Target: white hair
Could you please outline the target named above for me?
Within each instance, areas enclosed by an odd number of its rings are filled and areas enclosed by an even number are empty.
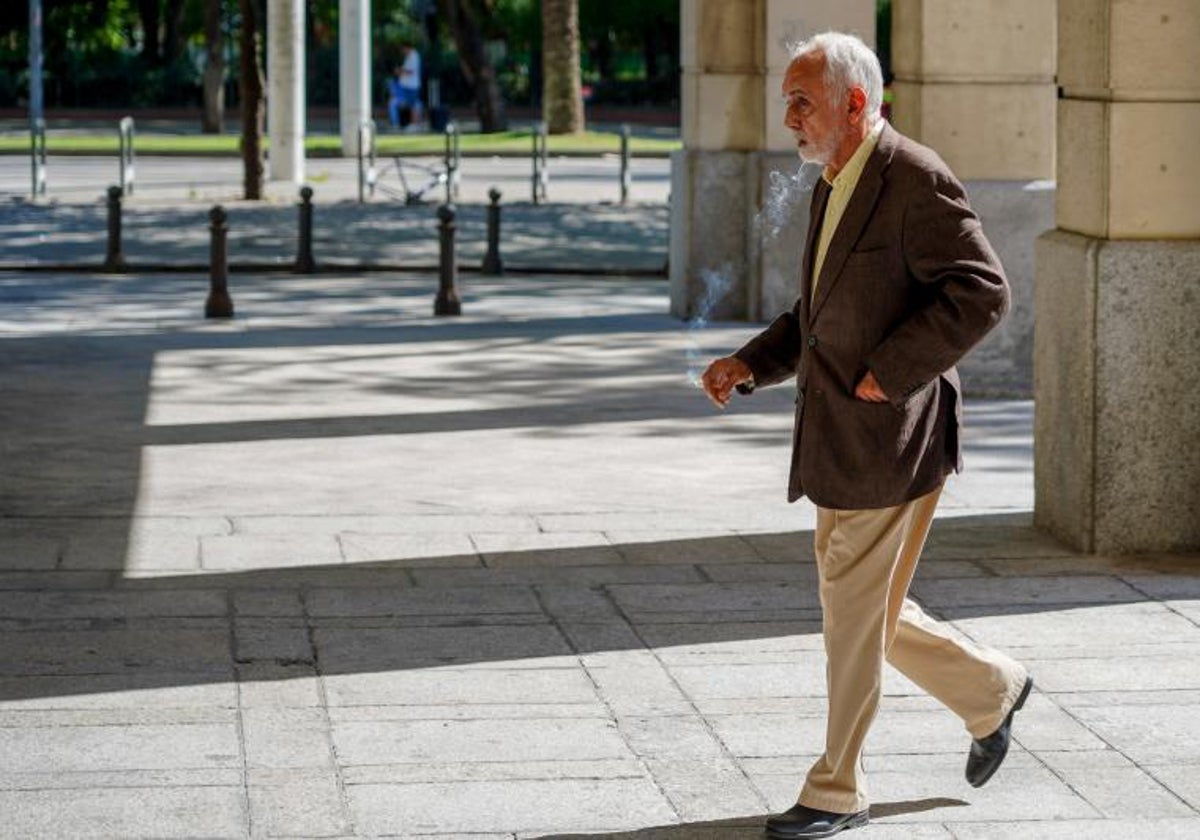
[[[873,125],[880,116],[883,94],[883,82],[881,65],[874,51],[855,35],[832,31],[827,31],[815,35],[795,45],[790,52],[792,61],[813,53],[821,53],[825,58],[824,77],[826,87],[830,94],[838,99],[845,97],[853,87],[862,88],[866,95],[866,113],[869,125]]]

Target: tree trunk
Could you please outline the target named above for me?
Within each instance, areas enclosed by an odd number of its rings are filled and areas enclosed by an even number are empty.
[[[262,198],[264,168],[263,164],[262,143],[264,128],[264,115],[263,78],[259,56],[258,41],[258,0],[239,0],[239,7],[242,20],[240,39],[240,75],[239,86],[242,114],[242,132],[241,143],[244,172],[244,199],[257,200]]]
[[[507,123],[496,74],[485,52],[483,36],[483,25],[489,12],[487,5],[476,0],[439,0],[439,6],[454,35],[462,71],[474,89],[476,110],[481,126],[481,133],[492,133],[506,130]]]
[[[142,57],[149,65],[158,66],[161,62],[160,29],[160,0],[137,0],[137,7],[143,33]]]
[[[656,27],[648,27],[643,34],[643,56],[646,78],[652,80],[659,78],[657,44],[659,33]]]
[[[202,132],[210,134],[220,134],[223,130],[224,104],[224,84],[225,70],[223,36],[221,23],[223,0],[205,0],[206,61],[203,77],[203,101]]]
[[[164,20],[164,36],[162,46],[163,60],[165,65],[170,65],[176,61],[183,52],[184,40],[182,29],[184,6],[184,0],[166,0],[166,6]]]
[[[543,116],[550,134],[576,133],[584,130],[584,115],[581,90],[580,39],[578,0],[542,0],[544,73],[543,104]]]

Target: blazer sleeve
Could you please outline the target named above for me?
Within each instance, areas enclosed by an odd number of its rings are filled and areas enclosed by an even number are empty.
[[[1002,319],[1010,306],[1010,293],[1002,266],[983,233],[979,219],[969,206],[962,185],[947,171],[921,170],[905,211],[902,229],[904,259],[909,275],[928,290],[924,303],[899,324],[865,360],[889,400],[898,407],[912,394],[952,367]]]
[[[799,313],[800,302],[798,298],[793,309],[778,316],[768,327],[733,354],[747,365],[753,373],[753,384],[749,387],[739,386],[739,392],[748,393],[756,387],[764,387],[784,381],[795,373],[800,354],[801,336]]]

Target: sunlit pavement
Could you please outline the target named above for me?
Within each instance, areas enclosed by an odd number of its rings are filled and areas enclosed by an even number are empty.
[[[783,501],[793,396],[785,385],[716,412],[689,381],[709,357],[738,345],[754,327],[722,324],[696,331],[667,316],[665,281],[559,277],[464,278],[462,318],[431,318],[435,281],[426,276],[234,276],[235,320],[204,323],[205,278],[192,275],[90,276],[0,274],[0,587],[0,837],[469,837],[746,838],[759,836],[763,815],[789,806],[823,735],[824,667],[811,552],[812,506]],[[1039,687],[1017,719],[1014,748],[1002,772],[980,791],[961,778],[969,738],[954,717],[893,672],[867,750],[874,823],[850,836],[912,838],[1195,837],[1200,831],[1200,557],[1079,557],[1032,528],[1032,403],[974,400],[968,410],[966,473],[951,480],[914,589],[922,604],[970,638],[1004,647],[1027,663]]]

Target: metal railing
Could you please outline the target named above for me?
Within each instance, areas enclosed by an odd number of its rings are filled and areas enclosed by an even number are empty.
[[[373,119],[364,119],[359,123],[357,141],[358,191],[358,201],[362,204],[366,199],[366,195],[374,196],[377,178],[376,161],[376,125]]]
[[[460,186],[460,176],[459,172],[461,159],[460,146],[460,135],[457,124],[452,121],[447,123],[445,130],[445,142],[444,163],[446,175],[446,202],[450,203],[459,198]]]
[[[535,125],[532,135],[533,144],[532,151],[532,201],[535,205],[548,198],[548,142],[547,127],[544,122],[539,122]]]
[[[46,126],[44,118],[36,118],[31,123],[31,193],[33,198],[47,194],[47,162],[46,139]]]
[[[630,128],[628,124],[623,124],[620,133],[620,170],[619,174],[620,184],[620,203],[625,206],[628,202],[632,178],[631,173]]]
[[[119,185],[124,196],[134,195],[135,170],[135,162],[134,139],[135,129],[134,119],[130,116],[125,116],[119,122],[118,128],[119,138]]]

